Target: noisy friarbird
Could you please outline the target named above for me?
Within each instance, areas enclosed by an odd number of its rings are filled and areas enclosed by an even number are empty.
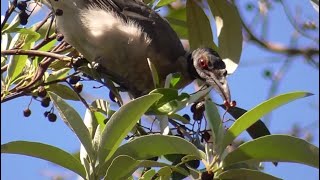
[[[168,74],[180,72],[182,77],[177,88],[181,88],[189,84],[195,79],[199,79],[211,86],[217,91],[226,102],[230,102],[230,94],[226,78],[227,72],[225,64],[219,56],[217,52],[209,48],[205,48],[201,47],[190,52],[186,51],[176,33],[171,27],[168,22],[155,11],[140,0],[44,0],[44,3],[56,13],[56,25],[58,32],[64,36],[64,40],[71,45],[78,51],[88,60],[99,64],[112,79],[115,82],[125,89],[131,94],[136,97],[146,94],[154,88],[153,81],[147,58],[153,63],[159,76],[160,84],[163,85]]]

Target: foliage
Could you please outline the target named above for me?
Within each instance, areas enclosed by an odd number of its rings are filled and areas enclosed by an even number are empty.
[[[195,178],[224,179],[280,179],[261,171],[260,162],[293,162],[319,168],[319,148],[302,139],[287,135],[271,135],[267,127],[260,119],[277,108],[294,100],[310,96],[310,93],[299,91],[282,94],[267,100],[247,111],[239,107],[231,107],[212,102],[208,95],[210,88],[200,90],[194,94],[181,93],[174,87],[180,79],[179,74],[171,74],[167,78],[165,87],[159,87],[159,77],[152,62],[148,61],[153,78],[155,89],[148,94],[124,104],[121,95],[111,80],[103,77],[95,71],[94,65],[75,57],[79,56],[78,52],[60,38],[54,31],[54,25],[49,20],[51,16],[30,26],[20,26],[27,24],[28,18],[22,1],[13,0],[1,23],[1,73],[2,77],[1,96],[1,104],[22,96],[30,96],[40,101],[42,106],[47,107],[53,103],[46,116],[50,121],[56,121],[55,108],[64,122],[76,135],[81,143],[80,156],[76,157],[70,153],[48,144],[21,140],[7,143],[1,145],[1,153],[25,155],[43,159],[69,169],[85,179],[133,179],[133,172],[140,172],[140,179],[181,179],[187,176]],[[201,46],[208,46],[217,50],[227,65],[229,73],[233,73],[239,64],[243,44],[242,26],[246,30],[250,39],[265,48],[292,56],[301,54],[311,59],[310,64],[318,64],[310,58],[319,52],[314,48],[305,49],[279,48],[258,38],[246,27],[234,2],[217,0],[208,0],[206,4],[199,1],[188,0],[185,5],[178,4],[174,8],[172,0],[161,0],[156,3],[148,1],[153,8],[167,7],[167,20],[180,37],[188,39],[191,50]],[[110,89],[110,100],[97,99],[89,105],[81,94],[84,81],[94,81]],[[236,120],[229,128],[224,129],[224,116],[220,116],[217,107],[221,107]],[[152,118],[160,124],[159,133],[151,128],[144,128],[143,114]],[[82,102],[87,109],[84,120],[70,104],[70,100]],[[236,145],[236,139],[243,131],[247,131],[253,139],[240,145]],[[179,111],[190,105],[193,116],[193,123],[188,114],[180,115]],[[119,105],[119,110],[111,110],[109,101],[114,101]],[[31,112],[28,106],[25,112],[25,116],[29,116]],[[19,13],[12,19],[8,19],[15,11]],[[318,7],[317,1],[312,1],[314,8]],[[210,18],[214,18],[215,25],[210,24]],[[216,34],[211,33],[214,26],[216,27]],[[214,37],[218,38],[218,44],[213,41]],[[28,2],[28,6],[35,2]]]

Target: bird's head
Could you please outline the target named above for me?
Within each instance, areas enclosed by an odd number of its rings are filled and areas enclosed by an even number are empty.
[[[190,56],[189,61],[189,69],[193,75],[193,76],[206,82],[207,84],[212,86],[220,95],[225,101],[226,102],[230,103],[231,99],[230,93],[226,78],[227,74],[226,66],[225,64],[220,57],[217,52],[209,48],[199,48],[195,50],[194,50]]]

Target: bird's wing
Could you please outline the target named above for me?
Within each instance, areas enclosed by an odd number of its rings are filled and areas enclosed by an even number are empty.
[[[150,16],[150,11],[146,11],[149,7],[144,3],[140,0],[89,0],[89,5],[93,6],[97,6],[101,8],[102,9],[110,9],[115,12],[121,17],[125,20],[127,20],[127,18],[132,18],[137,20],[141,20],[150,21],[150,19],[146,17]]]

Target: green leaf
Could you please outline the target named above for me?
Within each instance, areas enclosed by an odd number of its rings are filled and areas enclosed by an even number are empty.
[[[263,162],[261,161],[282,162],[293,162],[308,165],[312,167],[319,168],[319,148],[313,145],[302,139],[286,135],[267,135],[245,143],[241,145],[236,149],[230,153],[224,158],[223,162],[223,166],[225,167],[232,164],[246,161]]]
[[[91,142],[91,137],[88,129],[85,125],[80,116],[77,112],[60,97],[55,94],[51,92],[48,92],[49,96],[56,108],[59,112],[60,115],[63,120],[69,127],[77,136],[87,152],[89,156],[93,161],[95,158],[92,141]]]
[[[173,172],[171,168],[167,166],[165,167],[160,168],[158,172],[157,173],[160,177],[161,180],[170,180],[170,177]]]
[[[40,34],[40,38],[42,39],[46,38],[47,34],[47,32],[50,37],[54,32],[55,34],[56,25],[57,24],[53,23],[49,20],[48,20],[43,24],[42,24],[40,28],[36,31]],[[42,22],[38,22],[34,24],[33,24],[31,28],[29,28],[33,31],[35,31],[41,23],[44,23]],[[50,31],[48,33],[48,31],[50,27]]]
[[[211,47],[211,48],[215,47],[213,40],[212,32],[210,23],[208,18],[204,12],[201,7],[200,7],[192,0],[188,0],[187,3],[186,7],[187,11],[187,21],[189,40],[191,50],[195,49],[199,47]]]
[[[49,85],[49,86],[47,90],[51,92],[56,94],[62,98],[68,100],[73,100],[78,101],[79,99],[78,95],[70,88],[68,86],[61,84],[53,84]]]
[[[214,144],[213,147],[215,147],[216,149],[220,149],[217,147],[219,147],[223,137],[224,129],[222,123],[222,121],[217,108],[215,104],[210,100],[206,100],[205,103],[205,109],[206,118],[209,124],[214,136],[213,139]],[[220,153],[219,151],[218,153]]]
[[[221,179],[229,179],[246,180],[251,179],[268,180],[280,180],[280,178],[275,177],[271,175],[267,174],[257,170],[247,169],[234,169],[226,171],[225,171],[218,175],[218,178]]]
[[[70,64],[70,61],[54,61],[50,64],[49,68],[53,70],[59,70],[61,69],[70,66],[67,64]],[[42,57],[37,57],[39,58],[39,62],[44,58]],[[50,47],[44,47],[43,48],[47,49]],[[67,55],[67,52],[63,52],[66,53]]]
[[[190,96],[186,93],[182,93],[179,95],[178,96],[178,91],[177,89],[167,88],[159,88],[150,92],[150,94],[154,93],[158,93],[163,95],[163,97],[158,101],[150,108],[150,112],[147,113],[149,113],[161,115],[170,115],[184,108],[187,103],[188,99]]]
[[[152,179],[153,176],[156,175],[156,171],[153,169],[151,169],[147,171],[143,174],[143,176],[138,179],[140,180],[145,180]]]
[[[174,31],[178,34],[179,38],[183,39],[187,39],[188,37],[188,32],[186,20],[186,8],[184,7],[179,9],[175,9],[168,7],[168,11],[169,11],[167,15],[166,14],[166,18],[169,22]]]
[[[10,85],[21,73],[25,67],[27,60],[28,56],[26,55],[15,55],[9,60],[8,71],[7,78]]]
[[[137,168],[138,164],[139,166],[139,161],[129,156],[125,156],[123,155],[115,158],[111,165],[108,169],[105,177],[103,178],[106,179],[125,179],[129,177]]]
[[[181,73],[174,73],[170,74],[171,76],[170,87],[175,87],[177,85],[181,78]]]
[[[159,0],[157,4],[157,7],[160,7],[165,6],[171,3],[177,1],[175,0]]]
[[[174,136],[160,135],[146,135],[137,138],[119,147],[109,161],[107,161],[99,171],[99,175],[102,175],[110,165],[114,158],[120,155],[126,155],[136,159],[142,160],[163,155],[170,154],[181,154],[192,155],[201,160],[204,156],[199,151],[196,146],[182,138]]]
[[[9,43],[11,40],[11,36],[9,34],[5,33],[1,35],[1,50],[7,50]]]
[[[137,160],[129,156],[125,155],[120,155],[113,160],[110,166],[107,171],[106,175],[104,179],[125,179],[132,175],[132,173],[141,167],[159,167],[170,166],[170,165],[163,163],[155,161],[147,160]]]
[[[174,119],[183,123],[183,124],[187,124],[191,121],[187,119],[182,116],[181,116],[178,114],[172,114],[168,116],[169,118]]]
[[[6,32],[8,33],[15,32],[16,32],[17,29],[16,28],[20,25],[20,21],[19,14],[17,14],[13,19],[9,25],[2,30],[2,34]]]
[[[20,29],[20,30],[16,32],[19,33],[24,36],[24,42],[25,44],[29,44],[33,43],[39,39],[40,38],[40,34],[32,30],[23,28],[24,29]]]
[[[87,107],[84,118],[83,117],[83,121],[85,125],[89,131],[91,138],[92,140],[95,135],[96,130],[98,126],[98,122],[95,115],[96,112],[95,112],[92,110],[88,108]],[[92,102],[91,106],[93,104]]]
[[[207,2],[214,16],[216,24],[219,46],[218,52],[219,54],[226,64],[228,73],[230,74],[234,72],[237,67],[239,63],[242,50],[242,43],[243,41],[241,20],[238,12],[236,7],[232,4],[227,1],[217,0],[211,0]]]
[[[84,168],[81,164],[79,160],[78,160],[72,155],[56,147],[49,145],[35,142],[21,141],[13,141],[15,142],[11,142],[1,145],[1,153],[16,154],[24,155],[39,158],[54,163],[72,171],[84,178],[86,177]]]
[[[109,102],[102,99],[96,99],[92,104],[92,105],[96,110],[97,111],[107,116],[110,116],[110,104]]]
[[[135,139],[119,147],[114,156],[121,155],[128,155],[136,159],[148,159],[157,156],[168,154],[184,154],[193,155],[200,159],[203,158],[202,157],[196,146],[182,138],[175,136],[163,135],[159,135],[153,134],[155,135],[146,135]]]
[[[259,119],[259,120],[252,125],[246,130],[253,139],[255,139],[262,136],[269,135],[271,134],[269,130],[265,124]],[[227,112],[232,115],[236,120],[248,111],[238,107],[228,107],[228,111]],[[219,106],[226,110],[226,109],[225,105],[221,104],[222,105],[217,105]]]
[[[63,68],[61,69],[60,69],[56,71],[54,71],[50,74],[49,75],[46,79],[46,82],[48,82],[60,79],[65,78],[70,70],[70,68]]]
[[[290,92],[292,93],[283,94],[272,98],[260,104],[254,108],[250,110],[244,114],[235,122],[234,122],[232,126],[227,130],[223,140],[222,149],[223,150],[230,144],[231,144],[233,140],[245,130],[255,123],[257,121],[263,116],[275,109],[294,100],[312,95],[311,93],[303,92]]]
[[[10,42],[8,49],[13,49],[17,43],[18,41],[19,43],[20,37],[20,33],[16,33],[13,37],[11,41]]]
[[[126,104],[120,108],[117,112],[113,114],[109,121],[108,121],[104,130],[101,137],[99,149],[98,154],[100,163],[107,159],[111,157],[118,147],[124,138],[130,131],[141,117],[154,102],[161,98],[161,95],[157,94],[149,94],[151,95],[146,95],[136,99]]]
[[[103,130],[106,124],[106,119],[111,117],[111,116],[116,112],[110,109],[110,104],[109,102],[102,99],[96,99],[92,104],[92,105],[95,109],[95,112],[93,114],[95,119]]]
[[[39,51],[48,51],[52,49],[57,42],[57,40],[55,39],[51,41],[40,48]],[[58,61],[55,63],[61,62],[61,64],[66,64],[66,62]],[[50,66],[51,67],[52,67],[51,63]]]
[[[155,107],[160,107],[165,104],[177,98],[178,96],[178,91],[177,89],[167,88],[158,88],[153,90],[149,93],[152,94],[159,94],[164,95],[152,106]]]
[[[207,88],[203,90],[199,90],[195,93],[190,96],[187,101],[187,105],[188,105],[192,104],[196,102],[201,98],[207,95],[212,89],[212,87],[208,87],[210,88]]]

